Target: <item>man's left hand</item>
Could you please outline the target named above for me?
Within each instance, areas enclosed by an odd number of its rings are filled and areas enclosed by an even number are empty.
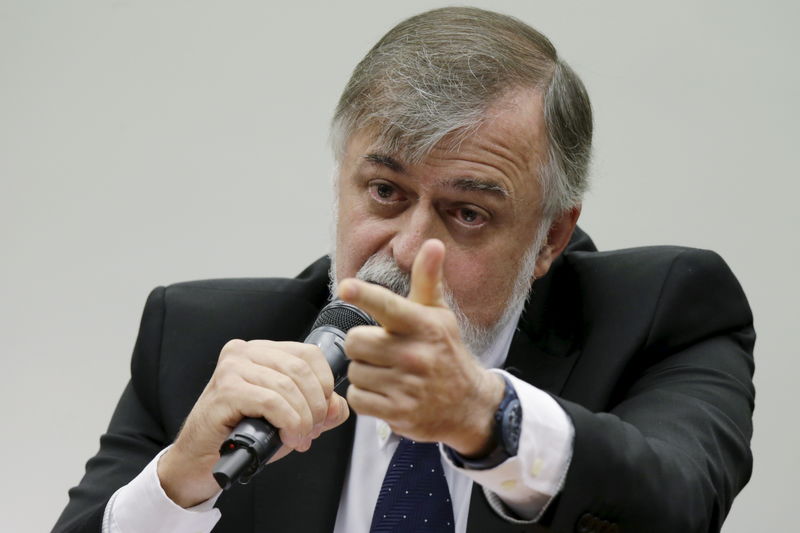
[[[445,249],[441,241],[430,239],[422,245],[412,266],[410,294],[406,299],[383,287],[354,279],[342,280],[339,290],[339,297],[371,314],[382,326],[358,326],[348,332],[344,348],[351,360],[348,375],[351,384],[347,394],[348,403],[357,413],[382,418],[398,435],[424,442],[442,442],[466,457],[477,457],[488,453],[493,445],[492,432],[494,414],[502,398],[504,386],[502,377],[483,368],[462,341],[456,318],[445,302],[443,291],[443,269]]]

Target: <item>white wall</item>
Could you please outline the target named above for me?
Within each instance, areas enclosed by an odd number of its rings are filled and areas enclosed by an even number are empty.
[[[0,530],[20,532],[49,530],[66,502],[66,489],[78,481],[126,381],[129,358],[145,296],[156,285],[194,278],[293,274],[327,250],[330,160],[326,145],[328,119],[350,70],[376,39],[401,18],[440,4],[423,1],[387,2],[274,3],[259,1],[0,1],[0,402],[3,428]],[[788,1],[760,2],[517,2],[493,0],[475,3],[516,15],[546,33],[586,82],[595,106],[597,129],[593,189],[587,197],[582,223],[602,249],[669,243],[716,249],[729,261],[751,300],[758,328],[755,475],[735,504],[724,532],[787,531],[796,523],[794,478],[800,474],[794,376],[800,368],[793,331],[797,314],[798,215],[794,203],[800,189],[794,163],[798,118],[797,3]]]

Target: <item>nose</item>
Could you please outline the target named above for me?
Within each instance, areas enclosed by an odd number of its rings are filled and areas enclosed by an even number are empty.
[[[423,243],[430,238],[442,238],[442,232],[441,223],[435,209],[430,205],[420,202],[405,211],[404,216],[398,217],[396,231],[390,242],[392,256],[400,268],[405,272],[410,272],[417,253]]]

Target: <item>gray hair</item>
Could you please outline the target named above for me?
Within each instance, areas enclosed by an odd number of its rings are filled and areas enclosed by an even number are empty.
[[[542,215],[548,219],[579,204],[588,184],[587,176],[591,150],[592,114],[588,96],[580,79],[565,62],[557,57],[556,50],[546,37],[516,18],[475,8],[451,7],[429,11],[407,19],[393,28],[373,47],[356,67],[340,99],[332,122],[331,139],[337,161],[341,163],[348,140],[355,132],[367,128],[373,133],[376,143],[390,153],[400,154],[412,162],[420,160],[443,141],[453,150],[481,125],[490,106],[514,89],[535,88],[543,92],[544,118],[549,142],[547,159],[538,171],[543,193]]]

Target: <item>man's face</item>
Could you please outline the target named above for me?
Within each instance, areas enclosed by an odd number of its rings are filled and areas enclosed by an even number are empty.
[[[532,246],[541,221],[541,191],[538,181],[538,170],[546,155],[547,142],[540,94],[532,90],[521,90],[512,93],[490,108],[487,121],[455,150],[437,147],[419,163],[411,164],[395,155],[381,152],[367,131],[357,132],[349,141],[340,169],[338,188],[338,219],[336,237],[336,274],[338,279],[353,277],[370,257],[375,255],[391,257],[403,271],[409,272],[421,244],[428,238],[439,238],[446,246],[444,282],[467,319],[480,327],[491,327],[502,317],[508,303],[525,254]]]

